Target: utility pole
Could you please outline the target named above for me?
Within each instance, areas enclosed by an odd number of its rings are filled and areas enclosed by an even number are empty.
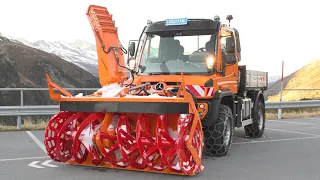
[[[284,61],[282,61],[282,75],[281,80],[280,95],[280,108],[278,110],[278,119],[282,119],[282,110],[281,106],[282,100],[283,86],[284,77],[283,79],[284,69]]]

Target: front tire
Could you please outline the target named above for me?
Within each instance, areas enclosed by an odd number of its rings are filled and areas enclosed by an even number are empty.
[[[208,155],[217,157],[226,155],[230,148],[231,148],[232,140],[234,129],[233,116],[231,108],[228,106],[221,104],[219,107],[219,111],[217,119],[212,125],[208,127],[204,127],[205,145],[205,150]]]
[[[248,125],[244,127],[245,131],[245,134],[249,137],[254,138],[258,138],[262,136],[264,132],[265,126],[265,108],[263,102],[260,100],[259,100],[256,106],[256,110],[253,114],[252,121],[253,121],[252,124]]]

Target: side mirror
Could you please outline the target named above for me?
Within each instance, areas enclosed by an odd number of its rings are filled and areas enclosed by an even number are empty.
[[[226,37],[226,52],[229,53],[235,53],[235,43],[233,38],[232,37],[228,37],[227,39]]]
[[[131,42],[129,47],[128,50],[131,57],[133,57],[135,54],[135,42]]]

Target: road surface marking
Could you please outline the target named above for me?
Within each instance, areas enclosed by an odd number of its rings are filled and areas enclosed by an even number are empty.
[[[312,136],[320,137],[320,135],[318,134],[313,134],[300,132],[292,131],[278,129],[266,128],[264,129],[275,131],[285,132],[298,134]]]
[[[250,142],[254,142],[254,141],[249,139],[237,137],[233,137],[233,138],[241,140],[244,140]]]
[[[40,157],[33,157],[19,158],[5,159],[0,159],[0,162],[10,161],[23,160],[35,159],[50,158],[49,156],[42,156]]]
[[[283,123],[294,124],[305,125],[309,125],[314,126],[317,124],[307,123],[303,123],[297,122],[287,121],[273,120],[269,120],[266,122],[272,122]]]
[[[42,163],[40,164],[44,166],[37,165],[35,165],[41,161],[34,161],[28,164],[28,166],[36,168],[46,168],[42,166],[53,167],[59,167],[57,166],[52,164],[48,164],[53,160],[47,160]]]
[[[38,138],[35,137],[32,132],[28,131],[26,131],[27,133],[39,147],[47,154],[46,148],[45,148],[44,144],[39,141]]]
[[[36,165],[38,162],[41,162],[39,161],[33,161],[32,163],[28,164],[28,166],[36,168],[44,168],[44,167]]]
[[[320,137],[316,137],[314,136],[312,137],[306,137],[300,138],[296,138],[282,139],[270,140],[256,141],[244,142],[232,143],[235,144],[248,144],[259,143],[274,142],[289,141],[297,140],[312,139],[317,139]]]
[[[311,117],[307,118],[303,118],[305,119],[310,120],[320,120],[320,117]]]
[[[57,166],[52,164],[48,164],[53,160],[46,160],[46,161],[42,163],[42,165],[50,167],[59,167]]]

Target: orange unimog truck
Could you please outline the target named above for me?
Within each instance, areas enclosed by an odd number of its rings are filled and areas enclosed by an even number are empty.
[[[60,112],[51,118],[46,128],[44,142],[49,156],[57,162],[82,165],[184,175],[193,175],[204,170],[201,161],[203,149],[211,156],[221,156],[226,155],[232,144],[233,133],[235,128],[243,127],[248,137],[258,138],[263,134],[265,125],[265,100],[263,92],[267,89],[268,72],[263,72],[246,70],[246,66],[237,64],[241,61],[241,51],[239,33],[236,29],[230,26],[231,15],[226,17],[230,24],[222,24],[218,15],[212,19],[168,19],[164,21],[154,22],[148,21],[141,34],[139,40],[129,42],[128,52],[118,40],[118,30],[115,26],[112,16],[105,7],[91,5],[88,9],[87,15],[95,36],[97,49],[99,77],[102,88],[91,94],[84,96],[74,96],[51,81],[47,74],[50,98],[60,102]],[[55,87],[61,94],[54,92]],[[127,60],[123,59],[127,52]]]
[[[200,116],[205,138],[205,147],[207,152],[212,155],[217,156],[225,155],[230,148],[234,128],[244,127],[247,136],[255,138],[261,137],[264,131],[265,121],[265,100],[263,92],[267,89],[267,82],[268,74],[265,72],[246,70],[246,66],[237,64],[241,61],[241,50],[239,34],[236,28],[230,27],[230,22],[233,18],[230,14],[227,18],[229,25],[221,23],[218,15],[213,19],[173,19],[157,22],[148,21],[147,25],[144,29],[138,43],[138,49],[135,48],[135,42],[131,42],[129,46],[128,63],[129,67],[133,70],[134,79],[133,84],[142,84],[149,83],[156,91],[160,91],[170,88],[174,88],[180,86],[180,71],[183,72],[187,90],[191,94],[193,98]]]

